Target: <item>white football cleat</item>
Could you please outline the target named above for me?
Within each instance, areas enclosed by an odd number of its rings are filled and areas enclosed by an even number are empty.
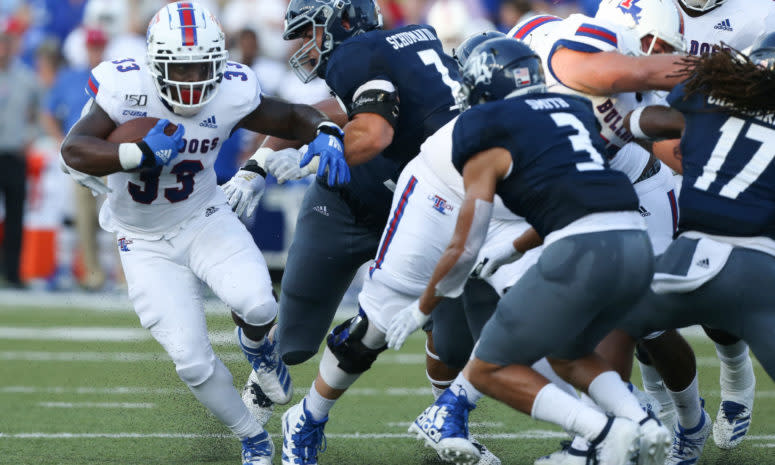
[[[416,418],[409,428],[409,433],[415,433],[418,440],[422,440],[429,447],[433,448],[442,460],[459,465],[475,465],[481,458],[481,454],[478,448],[469,440],[468,423],[468,414],[474,407],[468,400],[463,392],[459,397],[453,393],[451,389],[447,389],[435,402]]]
[[[243,465],[271,465],[274,452],[274,447],[270,437],[266,431],[253,437],[242,440],[242,461]]]
[[[572,447],[572,441],[562,441],[562,449],[545,456],[539,458],[534,461],[534,465],[586,465],[588,460],[589,452],[586,450],[579,450]]]
[[[685,429],[678,422],[676,425],[672,447],[664,465],[692,465],[697,463],[701,456],[704,445],[711,433],[711,418],[707,412],[703,408],[702,416],[698,425],[691,429]]]
[[[472,436],[469,434],[469,439],[474,447],[478,449],[480,453],[480,458],[476,465],[501,465],[502,463],[500,459],[489,450],[486,446],[482,444]]]
[[[242,400],[248,409],[261,425],[265,426],[273,414],[274,404],[264,393],[261,389],[258,383],[258,379],[255,371],[251,369],[250,375],[241,393]]]
[[[640,430],[639,425],[628,419],[617,417],[609,417],[608,423],[596,440],[589,442],[597,456],[597,464],[602,465],[637,465],[637,459],[640,447]]]
[[[276,341],[270,342],[267,336],[259,348],[249,348],[242,343],[242,330],[239,326],[235,330],[238,343],[246,357],[253,367],[259,385],[264,394],[275,404],[283,405],[288,403],[293,397],[293,384],[287,366],[280,358]]]
[[[750,408],[744,404],[732,401],[722,401],[719,408],[716,421],[713,425],[713,438],[716,445],[722,449],[732,449],[742,442],[750,427],[752,416],[752,412]],[[753,403],[753,394],[751,397],[751,407]]]
[[[640,422],[640,449],[638,457],[638,465],[663,465],[671,445],[672,435],[668,429],[663,426],[651,411],[648,417]]]
[[[318,465],[318,453],[325,451],[326,445],[324,430],[328,417],[320,421],[314,421],[306,407],[303,399],[302,402],[291,407],[282,415],[282,428],[283,436],[282,459],[282,465]]]

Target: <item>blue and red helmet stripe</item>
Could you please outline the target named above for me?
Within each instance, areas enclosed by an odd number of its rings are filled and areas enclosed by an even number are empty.
[[[522,40],[533,31],[537,28],[547,23],[561,20],[561,18],[551,15],[541,15],[534,18],[528,22],[520,28],[514,33],[513,38]]]
[[[588,37],[596,39],[606,43],[615,47],[618,45],[617,36],[615,32],[600,26],[587,23],[582,23],[576,31],[576,35]]]
[[[196,24],[193,6],[192,3],[182,2],[178,4],[178,12],[180,20],[182,40],[184,46],[192,46],[197,45],[197,41]]]
[[[99,89],[100,84],[99,84],[98,80],[94,77],[93,73],[90,73],[85,89],[87,94],[92,98],[96,99]]]

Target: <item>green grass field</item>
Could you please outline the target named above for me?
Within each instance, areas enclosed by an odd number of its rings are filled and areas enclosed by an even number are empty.
[[[131,311],[110,311],[5,307],[0,304],[0,464],[137,464],[234,465],[239,463],[239,443],[199,404],[177,378],[173,366],[158,344],[148,338]],[[432,400],[424,372],[423,338],[416,334],[399,354],[390,350],[334,408],[327,428],[328,448],[319,461],[326,465],[430,464],[440,463],[431,449],[424,448],[405,431],[409,424]],[[472,431],[508,464],[532,464],[533,459],[556,449],[565,437],[560,430],[516,412],[488,398],[471,414]],[[757,400],[750,438],[732,452],[720,451],[710,440],[700,464],[775,465],[775,386],[757,364]],[[235,384],[241,387],[250,369],[229,337],[232,321],[225,314],[208,316],[216,350],[235,376]],[[719,403],[718,370],[713,347],[705,338],[692,337],[700,368],[700,381],[708,412],[714,417]],[[318,368],[316,362],[291,369],[297,392],[293,402],[300,400]],[[279,451],[281,443],[279,418],[285,407],[279,407],[267,427]]]

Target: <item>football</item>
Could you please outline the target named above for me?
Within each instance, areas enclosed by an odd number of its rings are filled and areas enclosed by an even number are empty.
[[[140,142],[155,125],[159,119],[151,117],[142,117],[130,120],[114,129],[107,138],[107,141],[117,143],[135,143]],[[164,133],[171,136],[177,129],[177,125],[170,123],[166,126]]]

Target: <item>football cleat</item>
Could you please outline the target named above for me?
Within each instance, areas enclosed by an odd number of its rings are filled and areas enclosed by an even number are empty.
[[[720,405],[716,420],[713,426],[713,439],[717,446],[722,449],[732,449],[742,442],[750,427],[752,414],[751,409],[743,404],[732,401],[722,401]]]
[[[433,448],[442,460],[459,465],[474,465],[481,459],[481,451],[469,440],[468,421],[469,412],[476,407],[469,402],[465,392],[461,390],[459,395],[455,395],[451,389],[447,389],[436,401],[416,418],[409,428],[409,433],[415,433],[418,440],[422,440],[429,447]]]
[[[711,433],[711,418],[707,412],[703,408],[702,416],[698,425],[690,429],[685,429],[678,422],[676,425],[672,447],[664,465],[692,465],[697,463],[702,453],[704,445]]]
[[[587,465],[587,462],[589,454],[587,450],[581,450],[573,448],[571,441],[563,441],[561,444],[561,450],[539,458],[534,461],[534,465]]]
[[[266,430],[256,436],[242,440],[242,461],[243,465],[271,465],[274,452],[274,446]]]
[[[638,458],[638,465],[663,465],[670,449],[672,436],[668,429],[661,424],[653,412],[649,412],[648,417],[640,422],[640,448]]]
[[[294,405],[283,414],[282,421],[283,440],[282,455],[282,465],[318,465],[318,453],[326,450],[326,443],[324,429],[328,417],[320,421],[314,421],[306,408],[303,399],[302,403]]]
[[[652,395],[645,391],[641,390],[631,383],[626,383],[628,389],[637,399],[641,407],[646,413],[653,412],[657,419],[662,410],[662,404]]]
[[[271,417],[274,409],[274,404],[264,393],[258,383],[258,379],[254,370],[251,370],[250,375],[241,393],[242,400],[248,409],[261,425],[264,427]]]
[[[600,465],[636,465],[640,447],[640,429],[637,424],[628,419],[617,417],[609,417],[608,422],[599,436],[589,443],[592,447],[588,453],[590,462]]]
[[[276,341],[272,342],[266,337],[261,345],[257,349],[246,347],[242,342],[242,329],[238,326],[235,330],[238,342],[244,354],[253,367],[258,383],[266,397],[276,404],[283,405],[289,403],[293,395],[293,384],[287,367],[284,362],[280,359]]]
[[[480,454],[480,458],[476,465],[500,465],[502,464],[501,460],[482,444],[477,440],[473,436],[469,435],[469,439],[474,447],[478,449]]]

